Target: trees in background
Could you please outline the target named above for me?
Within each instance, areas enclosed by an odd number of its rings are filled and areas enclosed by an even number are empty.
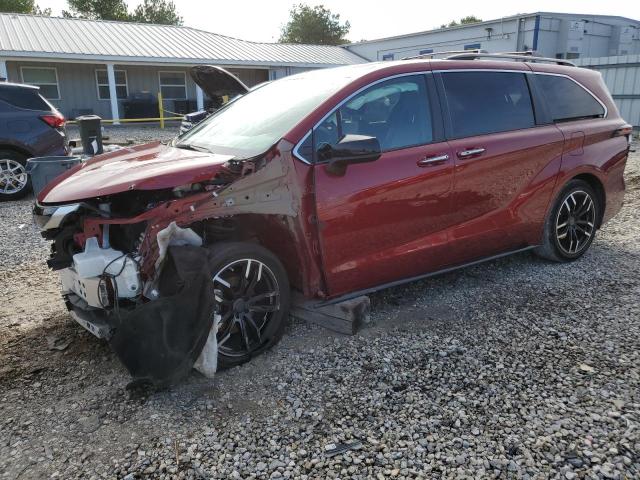
[[[135,9],[131,17],[133,21],[144,23],[151,23],[171,25],[182,25],[183,21],[182,17],[177,12],[175,5],[173,1],[157,0],[144,0],[142,4],[138,5]]]
[[[32,0],[0,0],[0,12],[7,13],[20,13],[51,16],[51,8],[42,9]]]
[[[65,17],[96,19],[103,20],[107,20],[130,21],[144,23],[152,23],[174,25],[182,25],[182,18],[177,12],[174,2],[170,0],[145,0],[134,9],[133,13],[129,12],[127,4],[124,0],[67,0],[70,10],[62,12]]]
[[[336,45],[348,43],[346,36],[350,29],[350,23],[347,21],[341,23],[339,14],[334,14],[322,5],[311,7],[305,4],[297,4],[290,11],[290,17],[288,22],[282,29],[279,41],[282,43],[304,43],[330,45]]]
[[[444,24],[440,25],[440,28],[445,28],[452,27],[465,24],[469,24],[482,22],[482,19],[479,18],[473,15],[472,15],[461,18],[459,22],[453,20],[448,24]]]
[[[63,16],[68,17],[75,17],[92,19],[129,21],[129,15],[126,3],[122,0],[66,0],[71,11],[63,11]]]

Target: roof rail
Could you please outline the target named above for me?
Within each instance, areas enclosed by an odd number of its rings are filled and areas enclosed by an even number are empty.
[[[483,49],[473,49],[469,50],[444,51],[440,52],[433,52],[412,56],[402,58],[401,60],[426,59],[431,59],[435,56],[449,55],[471,53],[471,54],[476,53],[474,54],[488,53],[488,51]]]
[[[554,63],[560,65],[577,67],[573,62],[567,60],[544,57],[538,57],[532,52],[484,53],[468,53],[455,54],[445,58],[449,60],[474,60],[486,58],[487,59],[512,60],[528,62]]]

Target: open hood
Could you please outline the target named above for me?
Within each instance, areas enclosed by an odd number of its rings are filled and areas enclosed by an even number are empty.
[[[181,185],[199,182],[212,179],[233,156],[198,152],[171,147],[155,142],[100,155],[69,170],[51,182],[39,193],[38,202],[45,204],[65,203],[114,194],[131,190],[151,190],[176,187]]]
[[[240,95],[246,94],[250,89],[235,76],[226,70],[217,66],[205,65],[198,65],[190,68],[190,76],[199,87],[211,98],[227,95],[231,98]]]

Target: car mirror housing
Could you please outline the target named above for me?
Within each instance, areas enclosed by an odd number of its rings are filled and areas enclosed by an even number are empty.
[[[381,155],[381,149],[379,141],[376,137],[361,135],[347,134],[335,145],[326,144],[319,148],[318,152],[321,160],[328,160],[327,169],[331,174],[342,175],[346,171],[346,167],[351,164],[371,162],[377,160]]]

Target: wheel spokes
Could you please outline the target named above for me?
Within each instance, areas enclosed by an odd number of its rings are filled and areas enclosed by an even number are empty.
[[[279,305],[275,304],[271,305],[253,305],[249,306],[249,311],[252,312],[262,313],[275,312],[279,310]]]
[[[590,195],[586,192],[578,190],[569,194],[563,202],[558,212],[556,223],[556,238],[559,246],[567,253],[572,255],[579,252],[587,246],[594,230],[595,218],[595,205]]]
[[[280,309],[278,283],[272,271],[263,263],[255,259],[243,259],[231,263],[222,269],[213,277],[216,306],[216,310],[221,317],[220,327],[217,333],[219,351],[222,355],[229,356],[243,357],[263,346],[266,339],[264,333],[266,325],[271,321]]]
[[[256,334],[259,344],[262,344],[261,330],[256,324],[251,316],[245,313],[245,317],[248,322],[252,327],[256,333]]]
[[[28,176],[23,165],[17,161],[9,159],[0,160],[0,188],[3,193],[10,194],[18,192],[25,188],[28,182]]]

